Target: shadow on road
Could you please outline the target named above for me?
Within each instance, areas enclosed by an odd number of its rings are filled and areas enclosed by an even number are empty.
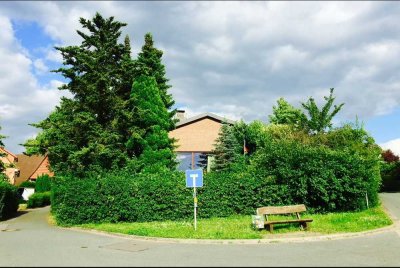
[[[17,218],[28,213],[29,213],[29,211],[21,210],[23,211],[18,211],[14,214],[9,217],[6,218],[2,220],[0,220],[0,223],[16,218]]]

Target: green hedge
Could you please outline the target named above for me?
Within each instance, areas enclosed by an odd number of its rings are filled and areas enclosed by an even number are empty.
[[[122,175],[109,174],[101,177],[78,178],[68,177],[59,177],[53,182],[52,201],[52,211],[56,218],[57,222],[64,224],[75,224],[93,222],[146,221],[154,221],[188,219],[193,218],[193,188],[186,188],[185,176],[183,172],[172,172],[164,171],[157,174],[143,174],[134,176],[126,174]],[[234,214],[253,214],[256,207],[274,199],[279,200],[274,204],[283,204],[285,190],[280,195],[276,193],[277,187],[268,187],[268,180],[260,180],[244,174],[238,174],[234,176],[227,172],[215,173],[205,174],[203,189],[198,187],[198,217],[226,216]]]
[[[43,207],[49,205],[50,205],[51,192],[40,192],[39,193],[35,193],[30,196],[27,202],[27,207],[30,208]]]
[[[252,162],[252,166],[257,170],[257,177],[261,178],[268,177],[278,185],[287,187],[287,199],[285,203],[297,204],[302,203],[315,212],[346,211],[351,211],[366,209],[366,192],[369,200],[369,206],[376,206],[378,203],[378,191],[380,186],[381,180],[379,168],[379,160],[377,157],[361,155],[348,150],[333,150],[324,146],[311,146],[289,141],[276,141],[269,143],[257,152]]]
[[[185,188],[185,181],[183,173],[179,172],[168,172],[164,171],[157,174],[144,174],[135,176],[128,174],[109,174],[99,177],[78,178],[68,177],[58,177],[53,181],[52,192],[52,211],[56,218],[57,222],[65,224],[72,224],[94,222],[142,221],[160,220],[167,219],[179,219],[189,217],[192,212],[192,206],[190,205],[193,199],[190,190]]]
[[[30,188],[35,188],[36,183],[32,181],[26,181],[22,182],[19,186],[19,187]]]
[[[305,204],[310,212],[358,211],[366,208],[366,192],[369,199],[369,206],[376,206],[378,202],[378,191],[381,183],[379,164],[379,159],[375,154],[375,149],[348,147],[344,146],[336,150],[328,146],[282,139],[265,139],[264,143],[259,145],[256,152],[251,156],[250,161],[244,161],[223,172],[211,172],[204,175],[204,187],[198,189],[198,216],[204,218],[217,216],[221,217],[237,214],[251,215],[255,213],[255,209],[261,206]],[[114,222],[125,221],[132,222],[193,219],[193,190],[185,187],[185,174],[177,171],[173,172],[164,170],[153,174],[137,174],[120,172],[99,177],[89,176],[85,178],[59,177],[52,182],[52,210],[58,222],[62,224],[76,224],[94,222]]]
[[[381,169],[382,183],[381,188],[380,190],[384,192],[396,192],[400,191],[400,162],[386,163],[388,162],[382,162],[381,165]]]
[[[35,193],[46,192],[50,191],[51,189],[51,178],[49,177],[50,176],[46,174],[44,175],[38,176],[35,185]]]
[[[17,187],[14,186],[6,182],[2,181],[0,181],[0,220],[3,220],[8,218],[15,214],[18,208],[18,198]]]

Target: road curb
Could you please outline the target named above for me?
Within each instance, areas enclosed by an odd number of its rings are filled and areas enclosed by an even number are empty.
[[[372,230],[352,233],[342,233],[326,235],[305,236],[295,237],[281,237],[258,239],[225,239],[221,240],[209,239],[182,239],[172,238],[150,237],[115,233],[91,229],[87,229],[79,227],[58,227],[63,229],[95,234],[114,237],[152,242],[178,243],[189,244],[259,244],[282,243],[297,243],[308,242],[327,241],[354,238],[394,231],[400,232],[400,220],[388,209],[382,204],[383,209],[391,219],[393,223],[391,225]]]
[[[328,241],[341,239],[362,237],[362,236],[378,234],[391,231],[395,231],[399,223],[395,222],[388,226],[377,229],[353,233],[343,233],[327,235],[322,235],[298,237],[283,237],[259,239],[223,239],[219,240],[205,239],[183,239],[171,238],[149,237],[108,232],[91,229],[86,229],[78,227],[60,227],[63,229],[95,234],[128,239],[133,240],[138,240],[152,242],[177,243],[188,244],[259,244],[282,243],[296,243],[307,242]]]

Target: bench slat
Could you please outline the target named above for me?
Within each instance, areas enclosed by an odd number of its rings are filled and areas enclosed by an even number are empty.
[[[286,214],[300,212],[305,212],[306,210],[306,208],[304,204],[299,204],[301,205],[283,206],[273,206],[263,207],[257,208],[257,214],[259,215],[263,215],[267,214],[269,215]]]
[[[264,222],[264,225],[273,224],[285,223],[306,222],[311,222],[314,220],[312,219],[295,219],[293,220],[284,220],[268,221]]]

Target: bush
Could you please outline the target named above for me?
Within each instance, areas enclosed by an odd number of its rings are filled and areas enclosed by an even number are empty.
[[[186,218],[192,213],[192,208],[191,204],[192,196],[191,191],[185,188],[185,181],[183,173],[179,172],[164,171],[160,171],[156,174],[140,174],[135,176],[127,173],[113,174],[107,174],[98,177],[92,176],[87,178],[59,177],[53,181],[52,197],[52,210],[56,218],[57,222],[64,224],[73,224],[93,222],[145,221],[170,219],[171,220]]]
[[[35,193],[30,196],[27,203],[27,207],[30,208],[43,207],[51,204],[50,199],[51,193],[49,192],[41,192],[39,193]]]
[[[238,165],[235,170],[222,172],[212,172],[205,175],[203,188],[198,189],[199,217],[207,218],[210,217],[223,217],[238,214],[254,214],[257,207],[268,205],[282,205],[290,203],[287,192],[287,187],[277,185],[268,177],[258,178],[252,173],[248,171],[246,167],[242,166],[242,170],[238,170]],[[191,205],[193,206],[193,200]]]
[[[109,174],[99,177],[80,178],[66,177],[59,177],[54,181],[52,195],[52,211],[58,223],[65,224],[77,224],[93,222],[118,222],[122,221],[135,222],[193,219],[193,188],[186,188],[184,172],[163,170],[155,174],[141,174],[137,175],[123,174]],[[198,216],[204,218],[219,216],[228,216],[234,214],[254,214],[256,208],[267,204],[280,205],[290,203],[287,198],[288,187],[271,184],[270,178],[260,179],[246,171],[239,171],[238,167],[235,172],[212,172],[204,175],[204,188],[198,188]]]
[[[36,183],[32,181],[26,181],[22,182],[19,186],[19,187],[26,188],[35,188]]]
[[[256,207],[274,205],[288,205],[304,203],[311,212],[352,211],[366,209],[365,195],[367,191],[370,207],[378,204],[377,190],[380,182],[379,169],[376,160],[360,157],[359,155],[344,151],[336,151],[323,146],[316,147],[282,140],[269,143],[255,153],[249,166],[238,164],[228,171],[208,173],[204,175],[204,187],[198,189],[198,216],[202,218],[229,216],[235,214],[254,214]],[[62,224],[77,224],[95,222],[118,222],[122,221],[135,222],[193,219],[193,189],[185,187],[185,175],[181,172],[160,171],[155,174],[109,174],[99,177],[94,176],[86,178],[61,177],[53,182],[52,209],[57,221]]]
[[[365,196],[367,191],[370,206],[374,206],[378,204],[378,190],[380,186],[379,161],[376,157],[364,157],[348,150],[335,150],[322,146],[313,146],[301,144],[297,142],[281,140],[282,141],[272,141],[266,144],[264,148],[260,149],[256,154],[252,162],[252,167],[256,170],[259,178],[270,177],[277,185],[287,187],[288,201],[293,204],[303,203],[314,212],[352,211],[365,209],[366,205]]]
[[[6,182],[2,181],[0,181],[0,220],[3,220],[8,218],[15,214],[18,208],[18,200],[17,187],[14,186]]]
[[[272,124],[264,128],[257,126],[253,132],[253,148],[250,155],[240,156],[223,171],[204,174],[204,187],[198,189],[198,216],[204,218],[229,216],[235,214],[254,214],[257,207],[263,206],[305,204],[310,212],[358,211],[366,208],[365,198],[368,193],[369,206],[376,206],[378,202],[378,191],[381,182],[379,157],[380,149],[369,135],[361,128],[353,128],[349,125],[328,132],[311,135],[288,126]],[[137,174],[133,172],[120,171],[99,176],[91,175],[84,178],[76,178],[69,176],[60,177],[53,181],[52,190],[52,210],[58,222],[62,224],[75,224],[95,222],[114,222],[125,221],[132,222],[176,220],[181,219],[193,219],[193,190],[185,187],[185,175],[181,172],[156,168],[150,172]]]
[[[35,189],[35,193],[37,193],[46,192],[51,190],[51,179],[48,174],[43,174],[45,175],[38,176],[36,182]]]
[[[386,192],[396,192],[400,191],[400,162],[390,162],[382,161],[381,164],[381,169],[382,185],[380,190]]]

